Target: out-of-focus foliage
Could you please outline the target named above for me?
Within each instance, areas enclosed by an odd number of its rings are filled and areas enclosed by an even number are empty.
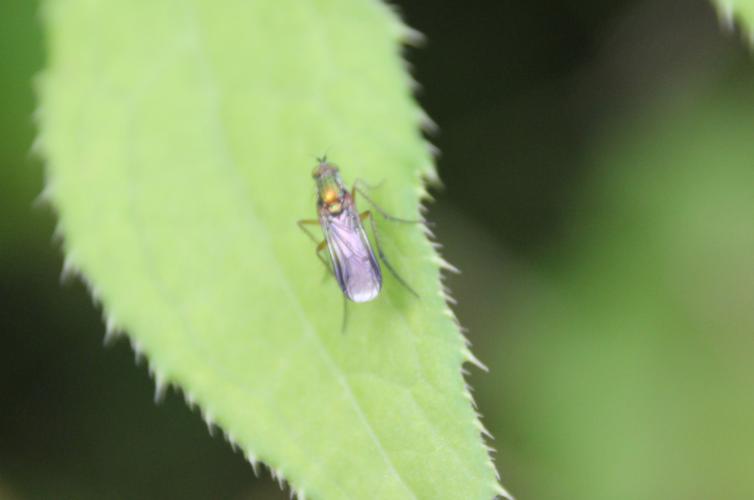
[[[38,168],[32,169],[27,164],[33,131],[33,124],[30,111],[33,107],[33,90],[31,84],[31,76],[41,63],[41,33],[39,27],[28,22],[36,8],[33,2],[11,1],[0,4],[0,94],[3,106],[0,115],[0,188],[2,208],[0,219],[0,259],[6,259],[21,247],[30,244],[29,238],[38,237],[48,230],[38,217],[32,224],[29,218],[29,203],[38,194],[42,175]]]
[[[518,487],[533,498],[550,499],[568,498],[591,499],[745,499],[754,497],[754,396],[749,383],[754,377],[754,163],[754,82],[750,79],[725,86],[711,95],[692,93],[644,113],[631,126],[623,126],[594,155],[596,178],[591,182],[578,220],[572,221],[571,243],[555,255],[549,272],[537,272],[538,280],[520,290],[499,318],[508,334],[496,343],[497,385],[483,380],[483,401],[506,398],[509,413],[493,419],[500,433],[515,437],[512,467],[523,470]]]

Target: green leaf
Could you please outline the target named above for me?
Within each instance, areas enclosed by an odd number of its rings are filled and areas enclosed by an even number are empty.
[[[383,294],[374,302],[350,306],[348,333],[341,333],[342,295],[333,280],[326,280],[311,241],[295,226],[298,219],[315,217],[314,187],[310,174],[316,156],[328,152],[349,182],[357,178],[382,185],[371,194],[387,211],[403,217],[418,218],[425,180],[435,178],[430,153],[419,129],[425,118],[410,95],[410,79],[401,66],[400,44],[412,34],[384,4],[368,0],[171,1],[167,0],[65,0],[46,3],[50,68],[40,82],[41,147],[48,162],[47,194],[58,211],[68,270],[79,270],[104,308],[109,331],[126,331],[136,351],[146,356],[158,386],[174,384],[254,462],[262,460],[300,495],[318,498],[489,498],[501,493],[461,371],[462,362],[474,361],[447,305],[440,278],[441,261],[421,227],[377,221],[385,250],[402,276],[421,294],[417,301],[387,272]]]
[[[732,25],[736,20],[740,22],[744,30],[749,35],[749,44],[754,45],[754,0],[712,0],[719,12],[721,17],[727,24]]]

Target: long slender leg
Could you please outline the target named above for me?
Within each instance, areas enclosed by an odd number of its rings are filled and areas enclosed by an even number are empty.
[[[368,183],[362,179],[361,178],[357,178],[354,182],[355,187],[357,185],[361,187],[363,187],[369,190],[379,189],[380,188],[384,185],[385,181],[384,179],[380,181],[380,182],[376,184],[372,184]]]
[[[334,278],[334,272],[332,268],[328,263],[326,259],[323,256],[321,252],[327,248],[327,241],[323,239],[318,245],[316,249],[316,253],[318,257],[325,267],[328,275],[332,275]]]
[[[343,313],[342,324],[341,328],[342,334],[345,334],[347,329],[348,321],[348,304],[349,300],[347,298],[344,293],[343,298]]]
[[[297,221],[298,226],[314,241],[318,243],[316,250],[316,254],[327,270],[328,275],[335,276],[332,268],[322,254],[322,253],[327,247],[327,240],[320,241],[307,229],[306,225],[319,225],[319,221],[310,219],[305,219]],[[343,294],[344,301],[343,310],[343,315],[341,329],[344,335],[346,332],[348,321],[348,298]]]
[[[416,224],[424,222],[421,220],[404,219],[402,218],[396,217],[388,213],[371,199],[360,186],[361,182],[356,181],[351,191],[351,195],[355,202],[357,193],[364,197],[371,206],[386,219],[396,222]]]
[[[377,248],[378,254],[381,260],[397,280],[409,291],[416,297],[419,298],[418,293],[400,276],[384,254],[378,234],[374,217],[370,210],[366,210],[360,214],[360,219],[363,223],[364,219],[369,219]]]
[[[319,241],[310,230],[305,226],[310,225],[319,225],[319,221],[310,219],[304,219],[297,221],[297,225],[317,244],[316,251],[317,256],[325,267],[328,275],[335,275],[332,269],[322,254],[322,251],[327,248],[327,244],[326,240]]]
[[[316,237],[306,226],[314,225],[319,226],[320,224],[318,220],[312,219],[302,219],[297,221],[297,224],[301,230],[305,232],[315,243],[319,244],[320,242],[319,238]]]

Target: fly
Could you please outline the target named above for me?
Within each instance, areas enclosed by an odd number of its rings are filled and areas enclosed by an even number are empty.
[[[311,174],[317,185],[317,205],[318,219],[300,220],[297,224],[317,243],[316,254],[335,278],[345,297],[351,301],[359,303],[373,300],[378,296],[382,286],[382,274],[380,264],[376,257],[362,223],[368,219],[371,227],[379,259],[397,280],[417,298],[418,295],[400,276],[386,258],[382,249],[372,211],[367,209],[359,214],[355,202],[357,193],[366,199],[375,210],[388,220],[407,223],[416,223],[421,222],[393,217],[376,205],[359,186],[359,181],[355,182],[351,190],[347,190],[340,176],[339,169],[324,157],[317,160],[318,164]],[[305,226],[319,224],[326,239],[320,242]],[[322,255],[326,249],[329,254],[329,261]]]

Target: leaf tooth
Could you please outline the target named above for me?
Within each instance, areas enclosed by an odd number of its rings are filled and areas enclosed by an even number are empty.
[[[442,312],[447,317],[453,320],[456,320],[456,317],[454,313],[449,307],[445,307]]]
[[[485,365],[472,353],[468,347],[462,348],[462,353],[467,361],[469,362],[483,371],[489,372],[489,370],[486,365]]]
[[[210,410],[205,408],[202,412],[202,417],[206,424],[209,432],[210,436],[215,436],[215,426],[214,415]]]
[[[193,393],[184,390],[184,398],[186,402],[192,410],[196,408],[196,399]]]
[[[499,496],[508,500],[514,500],[514,497],[498,482],[494,484],[494,489],[495,491]]]
[[[69,282],[75,275],[80,274],[79,267],[76,263],[76,259],[72,253],[68,253],[64,258],[59,280],[60,280],[61,285]]]
[[[453,305],[457,305],[457,300],[448,294],[448,291],[446,287],[442,286],[438,291],[437,294],[438,296],[447,302]]]
[[[427,194],[424,198],[420,198],[421,205],[424,205],[435,201],[434,197],[428,190],[427,188],[442,189],[443,185],[431,163],[429,163],[420,171],[420,180],[419,184],[423,186]],[[428,142],[424,142],[430,156],[432,156],[434,146]],[[422,207],[426,209],[429,207]]]
[[[270,468],[270,472],[273,478],[278,484],[281,490],[285,490],[285,481],[284,474],[282,470],[283,469],[277,469],[277,470],[271,467]]]
[[[40,133],[36,136],[31,145],[28,153],[29,157],[34,158],[40,158],[40,159],[45,157],[45,151],[46,141],[43,134]]]
[[[48,183],[41,191],[33,201],[33,206],[37,208],[44,207],[53,207],[53,202],[54,194],[52,185]]]
[[[50,78],[47,71],[39,71],[31,78],[31,85],[36,95],[40,96],[44,93],[45,89],[49,84]],[[41,104],[42,99],[37,99],[38,104],[32,112],[31,116],[32,120],[39,130],[41,126],[46,115],[46,110],[43,104]]]
[[[475,425],[481,433],[483,435],[487,438],[494,441],[494,437],[484,425],[481,420],[480,418],[476,418],[475,421]]]
[[[417,113],[417,120],[422,131],[426,134],[433,136],[440,130],[438,125],[423,108],[418,108]],[[427,144],[431,146],[431,143],[427,142]]]
[[[439,255],[435,254],[432,258],[432,262],[439,266],[440,268],[452,273],[456,274],[460,274],[461,272],[459,269],[451,264],[446,260]]]
[[[478,412],[478,410],[476,402],[473,396],[473,392],[469,386],[469,385],[465,383],[465,388],[464,395],[472,404],[476,412],[478,419],[480,419],[481,418]]]
[[[441,154],[441,150],[431,142],[427,141],[426,146],[429,152],[433,159],[439,158]],[[439,177],[433,169],[434,174],[429,179],[432,184],[436,183],[440,184],[441,181]]]
[[[380,3],[390,11],[394,20],[394,24],[397,28],[396,32],[398,41],[406,46],[419,47],[426,42],[426,38],[424,34],[414,28],[407,25],[403,20],[404,16],[399,6],[388,1]]]
[[[107,347],[112,345],[115,341],[117,339],[122,335],[119,330],[115,329],[116,330],[106,330],[103,339],[103,346]]]
[[[118,326],[117,320],[114,314],[109,314],[108,316],[105,312],[105,318],[104,318],[106,327],[105,330],[105,334],[103,340],[103,345],[107,346],[112,344],[118,337],[122,335],[122,332]]]
[[[464,330],[464,335],[462,337],[465,347],[470,350],[472,346],[472,344],[468,337],[465,335],[468,331],[469,330],[465,329]]]
[[[719,11],[719,18],[721,23],[725,29],[730,30],[734,30],[735,20],[735,14],[733,2],[725,0],[721,0],[723,1],[718,1]]]
[[[434,242],[435,236],[431,228],[426,224],[420,224],[420,229],[424,235],[430,239],[430,240]],[[431,258],[433,259],[436,257],[434,256]]]
[[[88,289],[90,294],[92,298],[93,303],[98,307],[102,305],[102,294],[99,288],[93,285],[91,281],[89,281],[82,273],[82,280]]]
[[[154,400],[155,404],[159,403],[163,401],[166,393],[167,388],[165,376],[162,372],[158,370],[153,370],[154,375],[155,387]]]
[[[468,387],[463,391],[463,395],[465,399],[466,399],[471,403],[475,410],[476,408],[477,410],[477,405],[472,394],[468,389]]]
[[[402,27],[400,35],[400,41],[404,44],[413,47],[420,47],[425,44],[426,40],[426,36],[421,32],[401,22]]]
[[[132,337],[129,337],[129,338],[133,352],[134,350],[135,362],[137,366],[141,364],[144,359],[143,348],[140,342]]]
[[[256,456],[251,452],[247,450],[246,454],[246,458],[247,460],[250,464],[256,477],[259,477],[259,463]]]
[[[459,325],[459,330],[461,331],[463,340],[466,346],[471,346],[471,343],[467,337],[469,330],[468,328],[462,325]]]
[[[39,124],[43,122],[45,114],[44,109],[42,106],[38,106],[37,108],[32,111],[31,116],[32,120],[35,124]]]
[[[403,78],[412,92],[415,94],[422,90],[422,85],[414,78],[413,74],[415,73],[413,64],[409,60],[404,57],[400,58],[403,69]]]
[[[493,489],[497,492],[498,496],[505,498],[509,500],[513,500],[513,497],[502,487],[500,474],[494,462],[494,454],[496,451],[485,442],[485,437],[494,440],[494,438],[484,426],[481,421],[481,415],[478,411],[475,404],[472,399],[472,403],[474,407],[474,416],[475,414],[474,424],[479,430],[482,437],[482,443],[487,455],[487,465],[494,474],[497,481],[493,485]]]
[[[61,224],[58,222],[55,226],[52,232],[52,236],[51,238],[54,243],[61,244],[64,240],[64,231]]]
[[[427,199],[430,195],[426,187],[423,183],[420,183],[416,188],[416,193],[419,199],[422,200]]]
[[[117,321],[114,314],[109,314],[108,316],[105,312],[106,335],[112,335],[111,331],[112,332],[116,331],[117,327]]]
[[[454,306],[458,304],[457,300],[453,297],[452,296],[449,287],[445,285],[444,281],[441,280],[441,284],[440,291],[441,289],[441,294],[446,301]],[[463,333],[463,328],[462,331]]]
[[[227,431],[223,431],[223,434],[225,439],[230,445],[234,452],[239,450],[239,446],[236,440],[234,435]]]

